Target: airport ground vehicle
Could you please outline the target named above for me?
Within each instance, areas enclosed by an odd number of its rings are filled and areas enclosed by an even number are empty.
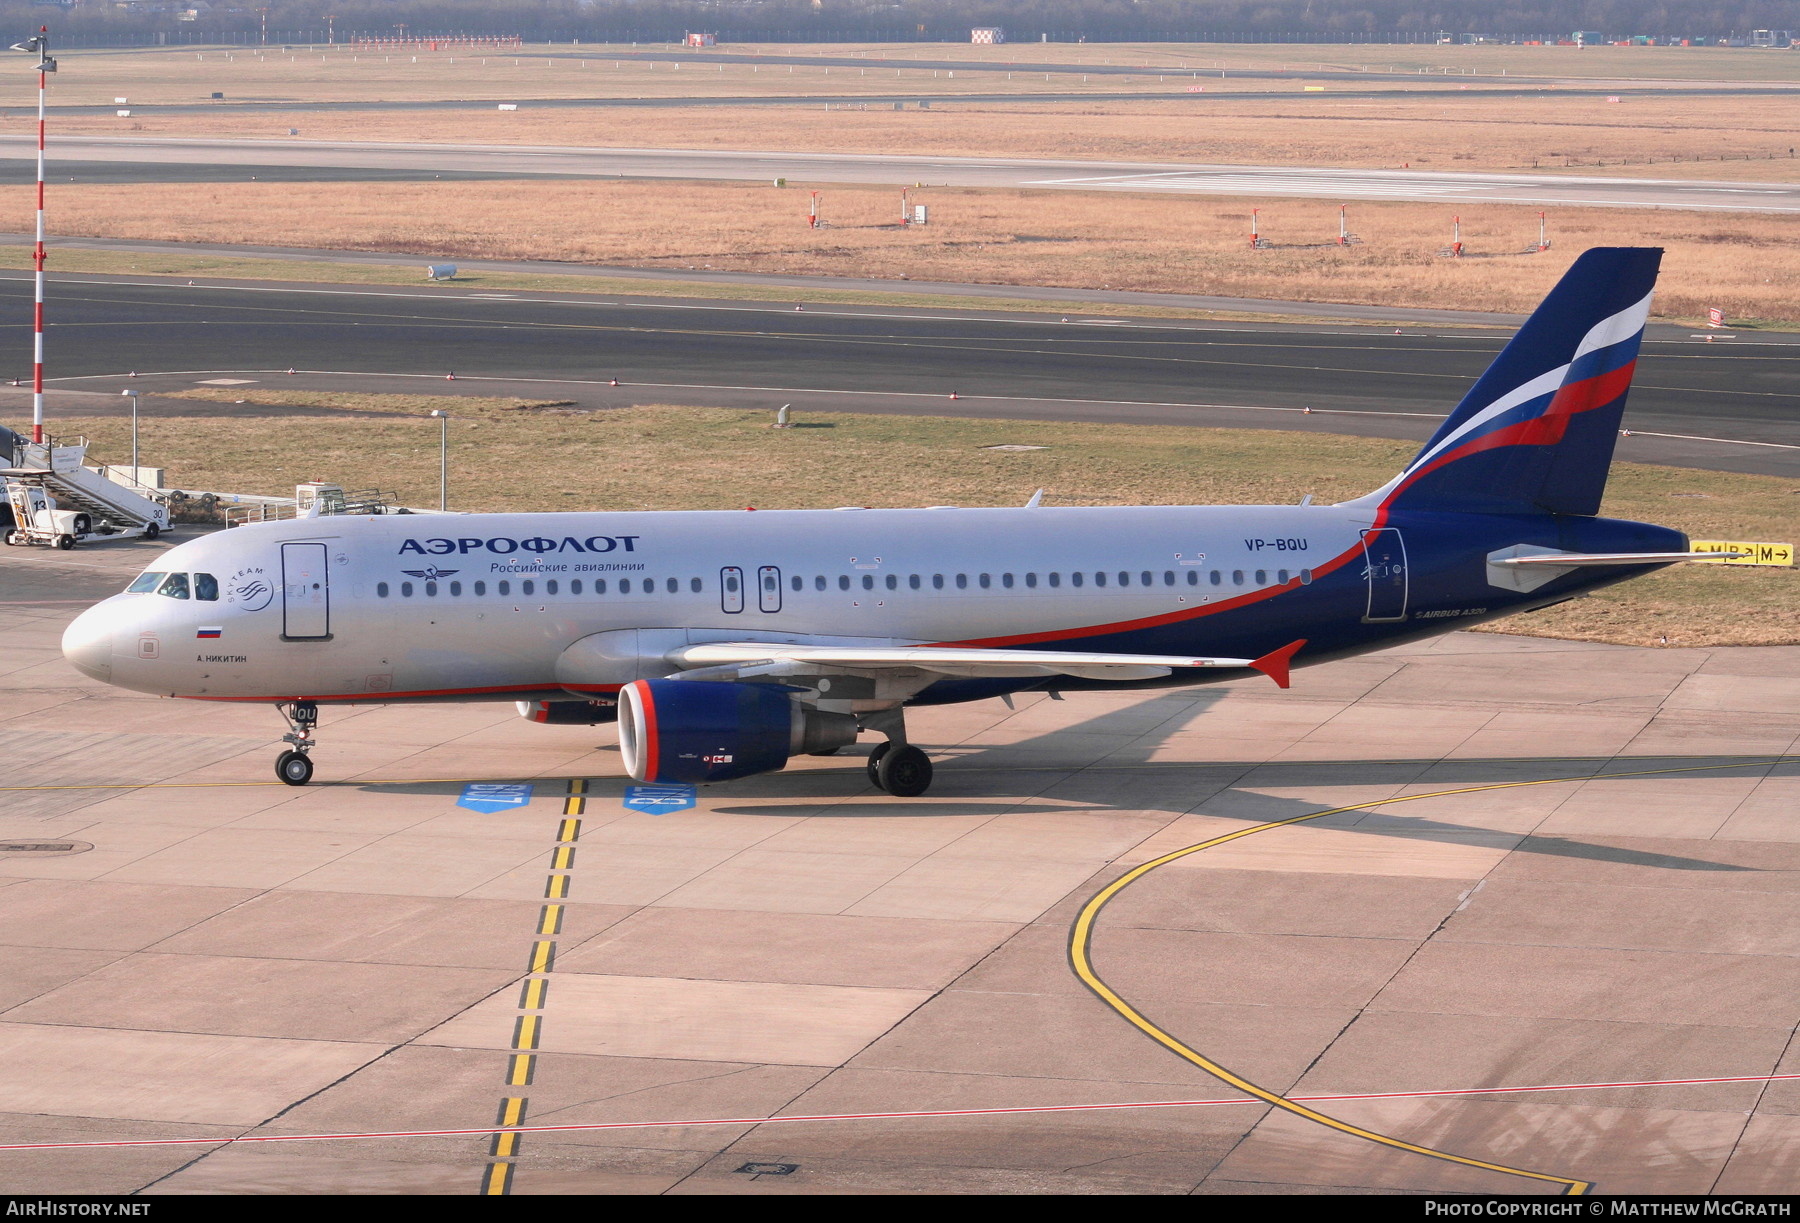
[[[169,503],[159,491],[135,487],[85,465],[87,441],[29,443],[10,434],[0,442],[0,485],[12,520],[0,539],[11,546],[44,545],[66,550],[89,540],[138,537],[155,538],[170,528]]]

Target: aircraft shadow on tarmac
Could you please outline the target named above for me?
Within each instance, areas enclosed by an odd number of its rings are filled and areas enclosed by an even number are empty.
[[[1661,776],[1712,778],[1800,774],[1800,759],[1770,767],[1768,757],[1708,755],[1690,756],[1400,759],[1368,760],[1156,762],[1145,758],[1173,735],[1186,732],[1224,700],[1226,692],[1208,689],[1170,693],[1003,746],[936,748],[939,797],[931,802],[884,801],[878,805],[839,806],[838,801],[867,789],[861,754],[847,755],[844,767],[769,775],[732,784],[743,797],[786,797],[790,801],[716,808],[727,815],[871,819],[1006,814],[1094,813],[1121,810],[1191,814],[1242,820],[1244,827],[1312,815],[1321,804],[1268,795],[1265,786],[1422,785],[1444,790],[1565,778],[1572,781],[1610,775],[1639,777],[1658,769],[1685,770]],[[1728,872],[1757,871],[1761,868],[1592,843],[1560,836],[1526,833],[1513,851],[1658,869]],[[1496,830],[1424,817],[1361,811],[1320,818],[1314,826],[1370,835],[1455,841]],[[1121,754],[1093,764],[1057,764],[1057,743],[1083,737],[1116,737]],[[1167,783],[1133,786],[1127,802],[1112,802],[1119,771],[1162,774],[1181,787],[1173,796]],[[1032,804],[1021,775],[1056,773],[1063,802]],[[628,778],[591,779],[589,801],[622,797]],[[1226,814],[1208,808],[1231,795],[1254,799],[1255,816]],[[423,792],[442,787],[422,784],[382,789]]]

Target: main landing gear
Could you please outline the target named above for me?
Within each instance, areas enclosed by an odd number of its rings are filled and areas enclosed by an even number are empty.
[[[868,758],[867,774],[870,785],[897,797],[912,797],[924,794],[933,780],[933,767],[925,752],[907,743],[903,707],[896,706],[860,718],[860,728],[885,735],[886,741],[877,745]]]
[[[877,745],[869,757],[867,768],[870,784],[896,797],[911,797],[923,794],[929,787],[933,778],[933,767],[929,758],[922,750],[912,745],[888,741]]]
[[[278,756],[275,766],[276,775],[283,782],[291,786],[304,786],[311,780],[314,770],[309,754],[315,744],[312,736],[317,726],[318,712],[316,703],[311,701],[298,701],[276,705],[291,731],[282,740],[294,746]]]

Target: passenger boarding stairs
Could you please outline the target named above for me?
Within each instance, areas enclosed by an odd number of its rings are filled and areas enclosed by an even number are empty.
[[[100,538],[155,537],[170,526],[170,511],[161,491],[119,480],[84,464],[88,442],[83,437],[69,444],[18,442],[1,473],[14,517],[14,527],[7,537],[7,543],[41,543],[67,549],[78,542]]]

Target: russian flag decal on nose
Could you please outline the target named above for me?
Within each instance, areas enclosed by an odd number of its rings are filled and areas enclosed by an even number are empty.
[[[222,637],[222,627],[216,626],[207,626],[203,627],[199,627],[196,632],[196,639],[216,639]]]

